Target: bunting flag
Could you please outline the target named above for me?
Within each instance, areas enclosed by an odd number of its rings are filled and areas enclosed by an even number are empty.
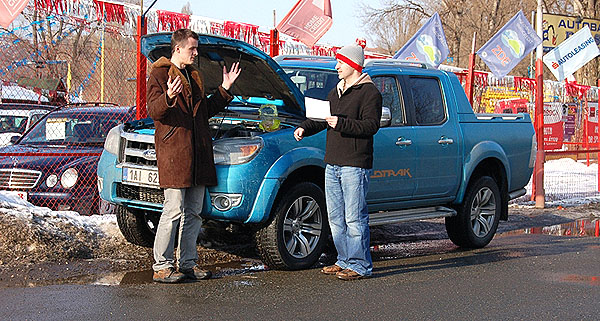
[[[533,28],[522,12],[520,11],[512,18],[485,44],[476,53],[486,64],[494,75],[500,79],[505,77],[519,62],[542,42],[542,39],[538,36]]]
[[[159,30],[166,31],[174,31],[183,28],[188,28],[190,21],[190,16],[186,14],[179,13],[162,10],[157,10],[159,27],[158,25]]]
[[[586,26],[580,30],[546,54],[543,58],[543,62],[551,71],[558,81],[561,81],[568,77],[588,62],[600,54],[599,50],[588,26]]]
[[[313,47],[316,42],[328,31],[332,24],[332,14],[330,0],[299,0],[289,13],[283,18],[276,28],[281,33],[289,35],[298,39],[309,47]]]
[[[411,60],[424,62],[437,68],[446,58],[449,54],[449,50],[440,18],[437,12],[428,19],[428,20],[416,33],[401,49],[397,51],[393,58],[398,59]]]
[[[93,0],[94,5],[96,9],[98,21],[102,21],[103,16],[107,22],[117,22],[124,25],[127,20],[127,16],[125,13],[124,6],[120,4],[105,2],[97,0]]]

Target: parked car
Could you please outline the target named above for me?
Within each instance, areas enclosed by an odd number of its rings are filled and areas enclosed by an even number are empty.
[[[367,199],[371,226],[422,219],[445,217],[448,234],[453,242],[462,247],[483,247],[491,241],[499,221],[508,219],[508,201],[525,193],[524,187],[531,176],[536,150],[534,130],[528,114],[474,114],[458,79],[454,74],[417,64],[393,60],[367,61],[364,71],[370,75],[383,96],[381,128],[374,138],[374,170]],[[305,117],[305,98],[300,89],[314,100],[321,99],[337,82],[334,59],[321,57],[279,57],[277,63],[261,51],[241,41],[200,34],[197,66],[204,74],[207,91],[214,90],[221,83],[222,66],[239,60],[242,73],[231,90],[236,97],[224,112],[210,120],[218,184],[207,189],[202,217],[209,219],[254,227],[258,254],[270,268],[297,269],[313,266],[330,238],[324,196],[324,165],[325,131],[297,142],[292,132]],[[152,119],[115,127],[108,135],[98,168],[100,194],[103,199],[117,205],[117,220],[122,233],[129,242],[151,247],[162,208],[163,194],[158,184]],[[170,33],[159,33],[142,37],[142,51],[151,61],[170,54]]]
[[[72,210],[84,215],[99,214],[100,202],[97,187],[96,167],[107,134],[111,128],[135,118],[135,111],[133,107],[121,107],[104,104],[88,105],[89,104],[78,105],[59,107],[47,114],[30,130],[13,145],[0,148],[0,188],[3,192],[18,195],[35,205],[48,207],[54,210]]]
[[[50,111],[57,107],[55,106],[33,104],[3,103],[0,106],[0,146],[5,146],[11,144],[11,139],[15,140],[16,138],[20,137],[41,118]]]

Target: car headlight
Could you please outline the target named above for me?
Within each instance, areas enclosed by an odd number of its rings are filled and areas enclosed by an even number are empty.
[[[246,163],[252,160],[259,152],[263,146],[263,140],[259,137],[253,137],[251,138],[225,138],[214,142],[213,148],[215,164],[220,165],[234,165]]]
[[[55,186],[58,182],[58,177],[56,174],[52,174],[47,177],[46,182],[47,187],[51,188]]]
[[[104,149],[108,152],[114,155],[118,155],[119,153],[121,137],[121,129],[123,125],[113,127],[108,133],[104,144]]]
[[[76,183],[78,179],[78,173],[76,169],[74,168],[68,168],[61,176],[61,186],[65,188],[69,188],[73,187]]]

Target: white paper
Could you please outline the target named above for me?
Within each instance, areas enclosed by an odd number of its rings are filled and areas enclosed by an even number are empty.
[[[315,120],[325,120],[325,118],[331,116],[330,111],[330,106],[329,101],[316,99],[308,97],[305,97],[306,117]]]

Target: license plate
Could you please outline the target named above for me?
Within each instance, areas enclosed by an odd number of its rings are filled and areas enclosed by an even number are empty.
[[[158,171],[133,168],[129,168],[125,167],[123,170],[123,182],[131,183],[135,185],[141,185],[159,188],[159,184]]]
[[[28,196],[27,192],[19,191],[3,191],[3,193],[9,195],[16,196],[26,201],[27,201],[27,196]]]

